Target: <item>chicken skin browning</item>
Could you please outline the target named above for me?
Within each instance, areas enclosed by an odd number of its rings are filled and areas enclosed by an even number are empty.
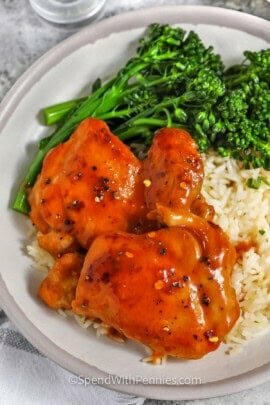
[[[76,313],[91,318],[98,318],[127,337],[143,343],[153,349],[153,358],[165,355],[191,359],[199,358],[218,347],[222,339],[233,326],[239,315],[239,310],[234,291],[230,283],[230,273],[235,260],[235,251],[220,228],[194,216],[196,223],[187,221],[184,226],[167,228],[141,235],[134,235],[123,233],[113,233],[96,238],[86,257],[76,292],[76,299],[72,305]]]
[[[108,126],[100,120],[89,118],[82,122],[75,132],[67,142],[56,147],[46,156],[41,173],[29,196],[29,200],[31,207],[30,219],[44,235],[51,230],[71,235],[83,248],[88,248],[94,237],[102,233],[118,230],[127,231],[133,231],[140,219],[144,217],[145,207],[143,191],[144,187],[139,178],[139,173],[141,169],[141,163],[121,141],[109,131]],[[57,252],[56,248],[52,249]]]

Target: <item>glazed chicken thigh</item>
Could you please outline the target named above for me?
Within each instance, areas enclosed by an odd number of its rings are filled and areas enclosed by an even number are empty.
[[[174,211],[184,208],[190,210],[196,214],[209,220],[213,219],[214,214],[214,210],[212,206],[208,205],[200,193],[202,187],[204,172],[202,158],[195,142],[188,132],[182,129],[174,128],[163,128],[156,133],[146,159],[144,160],[143,165],[142,177],[145,185],[145,201],[149,210],[155,209],[157,203],[167,206]]]
[[[111,133],[108,127],[104,122],[97,119],[90,118],[83,121],[68,141],[56,147],[46,156],[41,173],[29,196],[29,200],[31,207],[30,219],[44,235],[53,230],[53,237],[56,242],[55,230],[62,237],[67,234],[71,235],[70,244],[73,252],[74,238],[83,248],[88,248],[95,236],[105,232],[118,230],[133,231],[139,219],[144,217],[145,206],[142,184],[139,180],[139,173],[141,169],[141,163],[119,139]],[[45,249],[50,241],[41,237]],[[57,248],[50,246],[48,250],[57,252]],[[61,254],[63,247],[59,247]]]
[[[234,291],[230,283],[231,270],[235,260],[235,251],[224,233],[217,227],[199,218],[197,224],[192,223],[181,227],[172,227],[142,235],[133,235],[125,233],[112,233],[96,238],[86,257],[76,292],[76,299],[73,303],[73,310],[78,314],[91,318],[98,318],[127,337],[143,343],[153,349],[153,359],[166,355],[192,359],[199,358],[218,347],[224,337],[232,327],[239,315],[239,310]]]
[[[188,209],[201,190],[203,179],[203,166],[202,159],[197,149],[196,144],[192,138],[186,131],[175,128],[163,128],[157,132],[153,140],[152,145],[143,164],[143,177],[149,181],[148,186],[145,191],[145,197],[148,209],[154,209],[157,201],[173,208],[184,207]]]

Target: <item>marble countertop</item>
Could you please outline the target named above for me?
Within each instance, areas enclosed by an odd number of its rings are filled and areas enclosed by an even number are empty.
[[[27,0],[0,0],[0,52],[1,56],[0,71],[0,101],[16,80],[32,63],[49,49],[78,30],[78,27],[63,27],[50,24],[38,17],[31,8]],[[99,19],[108,17],[121,12],[144,7],[175,4],[204,5],[211,5],[230,8],[243,11],[260,16],[270,20],[270,4],[265,0],[181,0],[108,0],[107,4],[99,17]],[[203,404],[210,405],[236,404],[245,403],[246,405],[253,404],[270,404],[270,382],[255,388],[240,393],[223,397],[205,400],[187,401],[166,401],[146,400],[145,405],[164,404],[180,404],[199,405]]]

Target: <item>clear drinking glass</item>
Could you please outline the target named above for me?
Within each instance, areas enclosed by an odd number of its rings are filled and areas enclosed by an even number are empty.
[[[36,12],[42,17],[47,20],[54,23],[63,24],[76,23],[81,22],[88,19],[94,18],[99,12],[105,4],[106,0],[29,0],[31,5]]]

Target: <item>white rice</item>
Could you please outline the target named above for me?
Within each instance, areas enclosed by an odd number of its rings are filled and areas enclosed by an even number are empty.
[[[235,326],[225,340],[234,350],[241,347],[243,343],[257,336],[270,330],[270,214],[270,186],[264,183],[256,190],[247,187],[246,183],[249,178],[257,179],[258,175],[265,177],[270,181],[270,173],[262,169],[244,170],[239,163],[232,159],[220,157],[213,153],[204,156],[205,177],[202,194],[210,204],[214,206],[216,213],[214,221],[228,234],[232,242],[236,244],[242,241],[251,241],[257,243],[257,251],[253,248],[243,254],[236,264],[232,274],[232,283],[235,289],[240,304],[241,314]],[[32,244],[27,246],[28,254],[34,259],[35,267],[39,270],[46,271],[52,267],[54,260],[46,251],[40,248],[35,240]],[[76,320],[84,329],[92,325],[96,330],[98,335],[108,334],[108,327],[102,323],[74,315]],[[64,316],[70,315],[74,316],[71,311],[58,311]],[[145,360],[151,362],[151,356]]]
[[[27,252],[29,256],[33,259],[33,266],[35,270],[43,272],[46,272],[51,269],[54,264],[55,261],[53,257],[45,250],[40,247],[36,238],[32,241],[32,243],[26,246]]]
[[[259,175],[266,178],[270,181],[270,173],[260,169],[246,170],[242,169],[241,164],[232,159],[219,157],[215,154],[210,154],[204,159],[205,171],[205,178],[203,186],[203,194],[207,201],[214,206],[216,213],[214,221],[227,233],[233,243],[237,244],[242,241],[248,241],[255,242],[257,249],[253,248],[243,254],[236,264],[232,274],[232,283],[236,291],[241,310],[240,318],[225,340],[229,344],[235,349],[247,341],[270,330],[270,225],[270,187],[264,183],[256,190],[248,187],[246,183],[248,178],[257,179]]]

